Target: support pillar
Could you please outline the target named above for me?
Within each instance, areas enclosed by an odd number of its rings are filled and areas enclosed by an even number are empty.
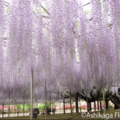
[[[81,99],[79,99],[80,109],[80,114],[81,112]],[[80,98],[81,98],[81,97],[80,96]]]
[[[70,103],[71,115],[72,117],[72,109],[71,98],[71,89],[70,92]]]
[[[86,99],[87,103],[87,112],[89,112],[89,108],[88,101],[88,97],[86,97],[87,101]]]
[[[96,101],[94,101],[94,110],[96,113]]]
[[[30,88],[31,88],[30,101],[30,120],[33,120],[33,114],[32,116],[33,110],[33,69],[31,69],[31,83]]]
[[[99,101],[97,99],[97,104],[98,110],[99,112]]]
[[[64,115],[65,113],[65,98],[63,96],[63,101],[64,111]]]
[[[76,104],[76,113],[78,113],[78,96],[76,94],[75,98]]]
[[[102,115],[102,108],[101,97],[101,88],[99,91],[99,95],[100,107],[100,112]]]
[[[2,111],[4,111],[4,102],[3,104],[2,107],[3,105]],[[2,112],[2,118],[4,118],[4,114]]]
[[[24,117],[24,96],[23,99],[23,111],[22,109],[23,113],[23,119]]]
[[[105,92],[103,88],[103,98],[104,110],[104,115],[105,113]]]
[[[10,120],[10,90],[9,93],[9,112],[8,117]]]
[[[45,81],[45,120],[47,119],[47,96],[46,93],[47,95],[46,90],[46,79]]]
[[[52,114],[51,103],[51,92],[50,94],[50,106],[51,112]]]

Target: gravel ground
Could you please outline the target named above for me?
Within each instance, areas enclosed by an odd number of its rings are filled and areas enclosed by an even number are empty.
[[[103,117],[104,112],[103,113],[103,114],[98,113],[100,112],[93,113],[95,112],[92,112],[88,114],[86,112],[78,113],[79,114],[74,113],[73,112],[72,117],[70,113],[66,113],[65,115],[63,114],[47,115],[47,119],[52,119],[56,120],[54,119],[59,120],[74,120],[76,119],[83,120],[83,119],[88,120],[110,120],[108,119],[113,120],[120,120],[120,110],[108,110],[105,112],[106,118],[107,119],[103,118],[105,119],[101,118],[103,119],[100,118]],[[9,117],[3,118],[1,118],[2,120],[7,119],[7,120],[9,119],[12,120],[10,119],[15,120],[17,120],[15,119],[20,120],[24,119],[26,120],[30,120],[30,116],[26,116],[22,117],[24,116],[20,116],[18,117],[13,117],[7,118]],[[39,116],[35,119],[32,120],[44,120],[45,118],[45,114],[40,114],[42,115],[37,115]],[[91,115],[96,115],[95,118],[91,118]],[[99,119],[98,115],[101,115],[103,116],[101,116],[100,117]],[[86,115],[86,118],[85,117]]]

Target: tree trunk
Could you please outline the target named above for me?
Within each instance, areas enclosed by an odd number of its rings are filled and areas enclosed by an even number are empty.
[[[91,110],[91,102],[88,102],[88,108],[90,112]]]
[[[92,110],[91,105],[91,101],[90,104],[90,112]]]
[[[108,108],[108,100],[106,100],[106,111]]]
[[[115,103],[115,109],[119,109],[119,108]]]

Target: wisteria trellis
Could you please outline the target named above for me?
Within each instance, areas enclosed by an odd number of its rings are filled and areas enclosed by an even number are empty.
[[[9,101],[16,100],[16,103],[23,103],[23,97],[27,104],[30,100],[30,90],[31,68],[33,69],[33,99],[38,101],[42,101],[45,97],[45,93],[44,88],[46,79],[47,93],[48,98],[60,98],[62,88],[71,89],[73,93],[84,89],[88,93],[93,87],[93,85],[96,85],[98,89],[106,88],[110,87],[115,84],[119,84],[120,74],[120,17],[120,0],[102,0],[100,3],[100,0],[91,0],[90,4],[92,8],[90,14],[91,18],[88,18],[85,12],[84,12],[82,4],[76,0],[50,0],[46,2],[51,5],[42,12],[43,8],[42,6],[42,2],[31,0],[18,0],[18,2],[14,1],[13,7],[8,4],[9,12],[5,12],[5,4],[6,4],[4,0],[0,0],[0,77],[0,104],[5,103],[7,105]],[[5,44],[4,44],[5,34],[7,39]]]

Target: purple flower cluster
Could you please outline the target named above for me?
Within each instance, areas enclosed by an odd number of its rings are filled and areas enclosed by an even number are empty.
[[[99,0],[91,0],[91,4],[92,8],[88,13],[92,16],[89,20],[86,12],[85,12],[82,4],[76,0],[52,0],[44,7],[41,2],[36,1],[32,0],[20,0],[13,6],[9,8],[9,21],[5,14],[6,12],[4,7],[5,5],[4,1],[0,0],[0,75],[1,73],[0,82],[0,91],[2,91],[0,94],[0,103],[5,102],[7,105],[8,101],[16,100],[16,103],[23,103],[23,98],[27,104],[30,99],[30,89],[31,73],[31,69],[33,69],[33,99],[38,101],[43,101],[45,97],[45,82],[46,80],[47,98],[54,100],[61,97],[61,92],[71,89],[72,92],[80,91],[84,89],[89,97],[89,93],[93,88],[94,85],[98,89],[109,88],[116,84],[119,84],[120,74],[120,17],[120,4],[119,0],[109,0],[102,2]],[[4,33],[7,37],[6,47],[4,50],[3,39]],[[112,89],[113,92],[117,92],[116,89]]]

